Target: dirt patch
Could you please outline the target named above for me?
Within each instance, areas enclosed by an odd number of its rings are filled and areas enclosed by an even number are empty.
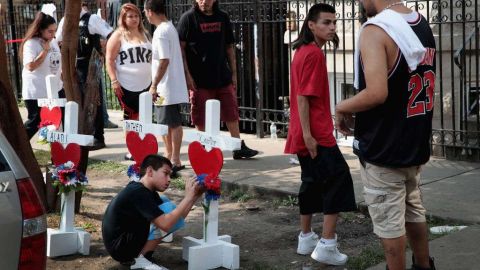
[[[283,199],[245,196],[239,198],[238,193],[233,201],[227,194],[220,199],[219,235],[228,234],[232,236],[232,242],[240,246],[240,265],[242,269],[302,269],[302,266],[311,266],[307,269],[344,269],[344,267],[328,267],[315,262],[308,256],[300,256],[295,253],[299,228],[298,206],[292,205],[295,201],[287,198]],[[75,216],[75,226],[82,226],[91,233],[90,256],[74,255],[48,259],[47,268],[63,270],[68,269],[129,269],[110,258],[103,245],[101,234],[101,223],[104,212],[109,202],[128,182],[126,176],[96,171],[89,171],[90,184],[82,199],[81,213]],[[351,257],[358,257],[362,251],[378,243],[372,232],[372,227],[369,218],[360,213],[343,214],[338,224],[337,232],[339,236],[340,250]],[[199,204],[190,214],[186,222],[186,227],[174,235],[174,242],[161,244],[154,253],[155,262],[170,269],[187,269],[188,265],[182,258],[182,236],[192,236],[198,238],[202,238],[203,222],[203,209]],[[183,191],[171,188],[164,193],[172,200],[177,202],[181,200]],[[49,214],[49,228],[58,227],[59,216],[55,214]],[[314,219],[314,231],[321,232],[322,215],[316,215]]]

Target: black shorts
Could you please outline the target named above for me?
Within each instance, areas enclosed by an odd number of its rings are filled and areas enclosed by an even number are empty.
[[[173,104],[171,105],[159,106],[155,106],[155,115],[157,124],[161,124],[166,125],[171,128],[179,127],[182,123],[181,110],[181,105],[183,104]]]
[[[345,160],[337,145],[330,147],[324,147],[319,145],[317,148],[317,156],[313,160],[309,155],[305,156],[298,156],[301,168],[301,184],[298,197],[299,201],[300,215],[306,215],[317,213],[332,214],[356,210],[355,198],[352,179],[348,165]]]
[[[126,120],[133,119],[137,120],[138,119],[139,109],[139,95],[147,91],[148,91],[149,87],[141,91],[136,92],[128,90],[122,87],[123,95],[124,96],[117,96],[124,112],[124,119]]]

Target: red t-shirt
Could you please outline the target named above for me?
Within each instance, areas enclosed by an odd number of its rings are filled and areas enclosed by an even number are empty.
[[[308,151],[303,140],[303,134],[299,116],[297,98],[298,95],[307,96],[309,101],[309,110],[310,128],[312,135],[320,146],[331,147],[337,144],[333,134],[333,121],[330,108],[329,88],[325,56],[322,50],[314,44],[309,44],[302,46],[296,50],[291,66],[291,82],[290,105],[290,122],[287,140],[284,152],[294,154],[307,155]]]

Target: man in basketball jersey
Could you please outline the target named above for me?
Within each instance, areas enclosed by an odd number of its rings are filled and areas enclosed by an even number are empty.
[[[374,232],[381,238],[387,262],[387,270],[405,269],[405,251],[407,238],[414,254],[412,269],[435,269],[433,261],[429,256],[426,219],[419,186],[421,166],[429,160],[435,83],[435,41],[428,23],[422,15],[409,9],[398,0],[360,0],[364,7],[368,17],[376,16],[365,24],[359,38],[359,53],[356,78],[356,86],[360,92],[355,96],[339,103],[336,107],[335,127],[343,134],[351,134],[352,113],[355,113],[354,152],[359,158],[361,165],[361,174],[364,187],[364,195],[374,226]],[[419,47],[404,44],[418,42]],[[399,36],[405,37],[399,40]]]

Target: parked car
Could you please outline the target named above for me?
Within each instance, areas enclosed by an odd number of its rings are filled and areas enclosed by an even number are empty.
[[[47,224],[45,210],[40,200],[34,185],[22,163],[9,143],[0,130],[0,261],[1,269],[10,270],[39,270],[46,269],[46,230]]]

